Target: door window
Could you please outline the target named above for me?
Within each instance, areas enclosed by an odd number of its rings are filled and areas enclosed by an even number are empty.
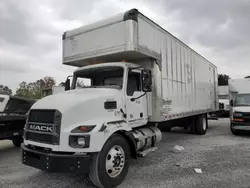
[[[133,96],[134,92],[137,91],[141,91],[141,78],[140,73],[133,72],[129,72],[128,75],[127,90],[127,95],[129,96]]]

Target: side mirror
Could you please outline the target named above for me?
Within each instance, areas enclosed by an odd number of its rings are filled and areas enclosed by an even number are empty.
[[[70,90],[70,79],[68,77],[65,82],[65,91]]]
[[[152,77],[151,70],[143,70],[141,71],[142,79],[142,91],[147,92],[151,92],[152,90]]]
[[[233,105],[233,100],[230,100],[230,106],[233,107],[234,103]]]

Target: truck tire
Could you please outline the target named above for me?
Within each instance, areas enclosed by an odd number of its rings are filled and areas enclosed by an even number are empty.
[[[190,122],[188,128],[190,134],[196,134],[196,117],[193,117]]]
[[[12,140],[14,146],[16,147],[20,147],[21,143],[23,142],[23,138],[20,136],[16,136],[18,137],[13,137]]]
[[[239,135],[239,131],[235,130],[231,122],[230,124],[230,129],[232,133],[232,134],[237,135]]]
[[[102,188],[111,188],[116,187],[121,184],[121,183],[125,178],[127,174],[129,167],[130,155],[131,157],[129,145],[126,140],[122,135],[114,134],[107,141],[100,152],[93,155],[92,157],[90,169],[90,173],[89,175],[92,182],[95,186]]]
[[[195,128],[196,134],[201,135],[205,135],[206,133],[206,129],[207,131],[208,125],[207,118],[205,114],[201,114],[203,115],[200,115],[196,117]]]

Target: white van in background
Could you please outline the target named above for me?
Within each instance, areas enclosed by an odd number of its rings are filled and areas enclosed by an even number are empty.
[[[243,79],[230,79],[229,82],[229,89],[230,109],[230,126],[232,133],[236,135],[237,134],[241,131],[246,131],[250,130],[250,78],[245,78]]]
[[[219,95],[219,111],[216,113],[219,115],[227,115],[228,117],[230,108],[229,101],[229,90],[228,86],[220,86],[218,87]]]

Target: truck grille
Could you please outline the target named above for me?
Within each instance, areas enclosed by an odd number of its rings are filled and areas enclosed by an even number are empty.
[[[250,118],[250,112],[238,112],[236,113],[241,113],[242,115]]]
[[[242,115],[242,119],[244,119],[244,123],[250,123],[250,112],[234,112],[237,113],[241,113]]]
[[[34,141],[42,143],[57,145],[59,145],[60,136],[61,118],[61,113],[57,110],[31,110],[29,114],[28,120],[26,125],[25,128],[25,132],[24,136],[26,140]]]
[[[41,134],[37,133],[27,132],[26,135],[26,140],[29,140],[43,143],[50,144],[56,144],[58,142],[57,137],[55,137],[52,135]]]
[[[242,112],[242,116],[243,118],[245,123],[250,123],[250,113],[248,112],[244,112],[243,114]]]
[[[52,123],[53,125],[54,121],[55,110],[31,110],[29,116],[29,122],[47,123]]]

